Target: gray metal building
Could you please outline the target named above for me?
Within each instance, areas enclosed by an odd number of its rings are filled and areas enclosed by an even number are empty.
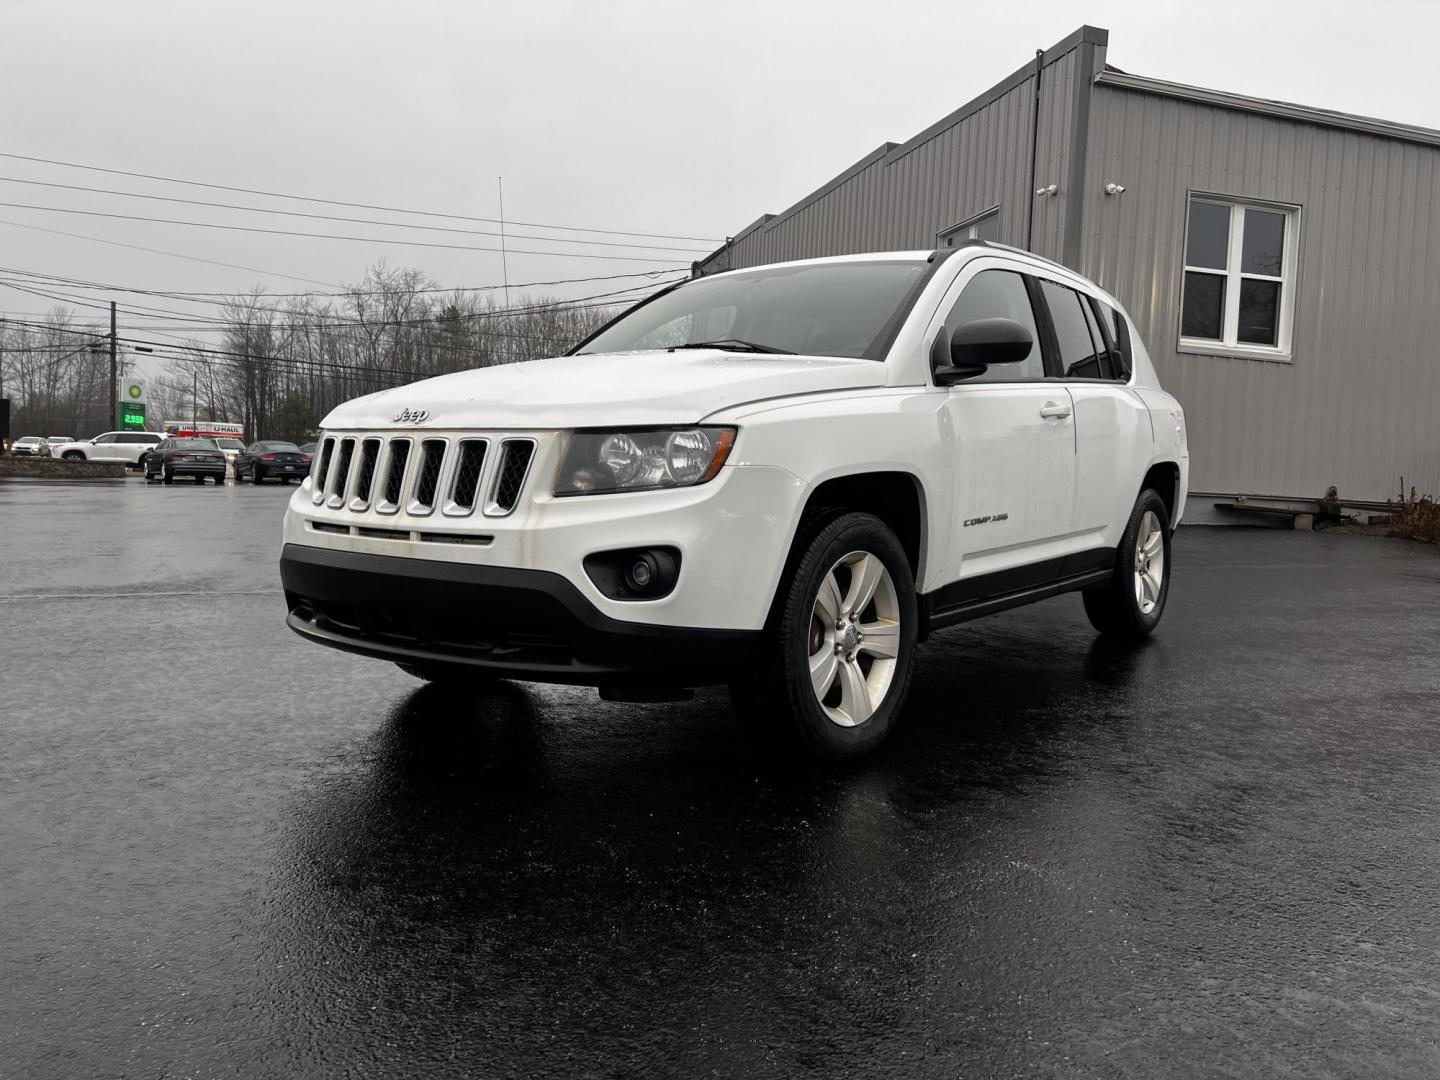
[[[1032,250],[1090,276],[1124,303],[1142,332],[1164,383],[1187,407],[1196,510],[1206,495],[1315,499],[1334,484],[1345,499],[1384,500],[1410,485],[1440,495],[1440,131],[1204,89],[1129,74],[1105,64],[1108,31],[1086,25],[986,92],[902,144],[886,143],[781,214],[765,214],[695,266],[699,274],[783,260],[875,250],[928,248],[975,236]]]

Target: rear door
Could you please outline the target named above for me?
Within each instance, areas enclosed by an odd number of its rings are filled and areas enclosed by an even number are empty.
[[[1127,387],[1128,364],[1104,325],[1106,314],[1092,297],[1057,281],[1042,278],[1040,283],[1060,359],[1061,379],[1073,402],[1076,443],[1076,477],[1072,518],[1078,549],[1094,553],[1097,563],[1117,546],[1136,499],[1153,440],[1149,415],[1144,403]]]
[[[1047,381],[1041,339],[1029,286],[1020,270],[1000,260],[977,259],[962,271],[942,306],[946,336],[971,320],[1000,317],[1014,320],[1029,329],[1036,343],[1024,362],[994,366],[984,374],[948,388],[945,409],[951,440],[953,498],[942,607],[1033,587],[1054,579],[1070,533],[1075,463],[1072,405],[1065,386]]]

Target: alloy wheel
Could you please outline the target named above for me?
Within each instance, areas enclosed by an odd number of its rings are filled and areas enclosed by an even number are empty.
[[[1141,518],[1136,535],[1134,569],[1134,588],[1137,605],[1141,613],[1147,615],[1154,610],[1159,601],[1164,580],[1165,558],[1163,533],[1159,519],[1153,511],[1147,510]]]
[[[840,558],[822,579],[810,620],[807,647],[812,688],[824,714],[838,726],[853,727],[865,722],[883,702],[895,676],[901,637],[899,601],[891,575],[879,557],[866,551],[853,551]]]

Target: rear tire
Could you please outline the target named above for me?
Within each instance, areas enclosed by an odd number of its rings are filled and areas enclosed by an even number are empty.
[[[254,484],[259,485],[263,483],[263,475],[259,465],[252,466],[251,479]]]
[[[756,674],[731,684],[732,699],[743,726],[768,740],[777,737],[828,761],[852,759],[873,751],[891,732],[908,693],[918,628],[918,609],[911,566],[894,532],[872,514],[850,512],[815,527],[779,591],[760,649]]]
[[[174,480],[174,476],[172,472],[167,469],[163,472],[162,477],[163,483],[167,485],[172,484]]]
[[[1168,594],[1171,563],[1171,532],[1164,500],[1156,491],[1147,488],[1138,498],[1117,551],[1115,571],[1109,585],[1083,591],[1084,608],[1091,625],[1103,635],[1118,639],[1139,639],[1152,633],[1162,617]]]

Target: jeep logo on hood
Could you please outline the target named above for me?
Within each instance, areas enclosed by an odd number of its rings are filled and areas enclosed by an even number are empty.
[[[418,424],[424,421],[429,417],[429,410],[413,410],[405,408],[395,415],[392,422],[397,423],[407,423]]]

